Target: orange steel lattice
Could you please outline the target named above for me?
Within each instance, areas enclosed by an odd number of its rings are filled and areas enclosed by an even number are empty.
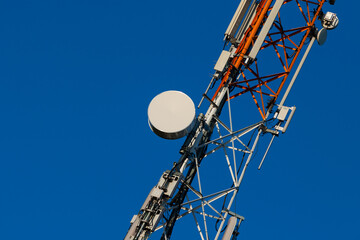
[[[278,97],[295,64],[296,60],[315,27],[315,21],[318,17],[320,13],[325,0],[312,1],[304,0],[285,0],[281,9],[289,8],[284,12],[291,15],[292,21],[282,22],[282,11],[279,12],[258,54],[258,59],[256,59],[249,65],[244,62],[259,34],[261,27],[265,22],[272,9],[272,0],[262,0],[259,5],[254,19],[238,45],[235,56],[230,65],[222,77],[221,82],[213,98],[214,99],[220,90],[225,84],[229,83],[229,87],[232,89],[230,99],[243,95],[249,91],[263,119],[265,119],[269,107],[268,103],[274,103]],[[271,70],[266,72],[264,69],[269,68],[270,64]],[[231,77],[231,82],[228,81]],[[284,25],[290,25],[289,27]],[[273,57],[270,61],[270,57]]]

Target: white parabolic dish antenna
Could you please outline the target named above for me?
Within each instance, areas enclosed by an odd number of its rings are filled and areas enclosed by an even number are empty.
[[[317,40],[320,46],[324,44],[326,42],[327,36],[327,29],[324,28],[320,30],[317,35]]]
[[[166,91],[153,98],[149,105],[148,110],[148,119],[151,130],[156,134],[161,137],[167,139],[177,139],[183,137],[189,133],[192,129],[194,125],[195,121],[195,107],[193,102],[190,97],[182,92],[178,91]]]

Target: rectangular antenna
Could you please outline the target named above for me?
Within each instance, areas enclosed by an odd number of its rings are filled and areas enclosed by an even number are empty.
[[[244,17],[249,7],[251,0],[242,0],[239,5],[228,27],[225,33],[224,41],[225,40],[229,39],[234,38],[234,37],[240,25],[240,24]]]
[[[250,58],[255,59],[267,35],[269,31],[272,26],[275,19],[280,9],[283,4],[284,0],[277,0],[274,5],[269,16],[266,21],[262,29],[261,30],[259,35],[256,41],[255,42],[253,47],[249,55]]]
[[[222,240],[230,240],[232,236],[237,222],[237,218],[233,216],[229,218],[225,232],[222,238]]]

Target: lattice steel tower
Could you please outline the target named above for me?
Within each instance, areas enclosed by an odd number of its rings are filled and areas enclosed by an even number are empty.
[[[199,233],[199,239],[219,239],[228,240],[237,238],[239,227],[244,218],[235,211],[234,206],[241,183],[260,139],[268,139],[268,145],[259,164],[260,168],[275,137],[281,133],[285,133],[294,114],[296,107],[285,106],[285,101],[315,40],[321,45],[325,42],[328,30],[334,29],[338,24],[338,17],[332,12],[323,13],[323,8],[327,2],[333,6],[336,1],[314,0],[242,0],[235,13],[224,37],[225,45],[215,66],[215,71],[199,105],[207,102],[208,108],[205,114],[200,113],[194,118],[191,102],[185,94],[173,91],[163,93],[154,98],[149,107],[149,120],[152,130],[163,138],[178,138],[186,135],[186,140],[180,150],[180,159],[168,170],[163,173],[159,181],[151,191],[137,215],[132,218],[130,227],[124,240],[145,240],[155,231],[162,231],[161,240],[170,239],[176,222],[188,219],[195,222],[195,226]],[[232,121],[240,112],[244,104],[238,104],[241,100],[245,102],[253,102],[258,116],[246,121],[240,120]],[[207,177],[212,176],[206,166],[210,157],[217,159],[210,164],[219,164],[216,168],[218,181],[209,184]],[[187,108],[179,115],[184,117],[167,118],[166,107]],[[217,231],[210,231],[209,226],[214,224]],[[316,26],[322,27],[320,31]]]

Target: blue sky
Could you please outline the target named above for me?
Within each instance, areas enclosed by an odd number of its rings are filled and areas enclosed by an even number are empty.
[[[132,215],[136,213],[150,190],[156,183],[164,170],[169,169],[179,156],[178,152],[183,140],[169,141],[161,139],[152,133],[148,126],[146,113],[148,104],[155,95],[166,90],[179,90],[188,94],[197,104],[210,79],[210,75],[223,45],[223,34],[239,1],[163,1],[67,0],[23,1],[1,1],[0,7],[0,238],[5,240],[32,239],[122,239],[126,234]],[[335,6],[327,5],[326,9],[337,13],[340,19],[340,27],[328,33],[328,40],[324,46],[313,48],[288,100],[289,105],[297,105],[297,111],[288,132],[276,141],[262,170],[258,172],[254,163],[241,189],[242,201],[238,207],[246,219],[241,228],[241,239],[360,239],[358,228],[360,220],[359,132],[359,60],[357,12],[360,4],[354,0],[350,6],[338,0]],[[185,231],[175,228],[173,239],[182,239]],[[187,239],[198,239],[190,231]]]

